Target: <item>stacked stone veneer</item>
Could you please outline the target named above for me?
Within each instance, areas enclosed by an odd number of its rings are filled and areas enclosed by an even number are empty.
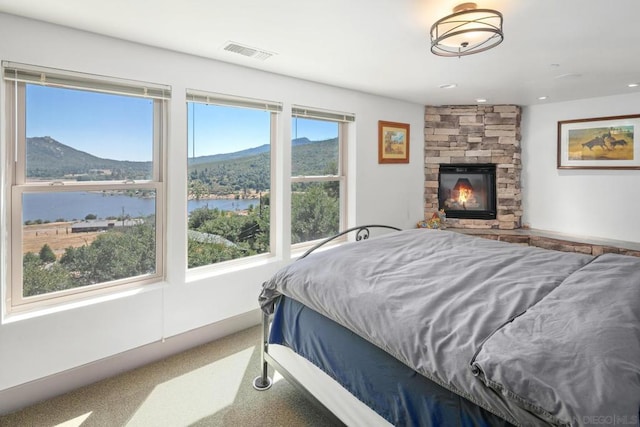
[[[519,234],[509,234],[515,232],[503,231],[463,230],[457,230],[462,233],[467,233],[471,235],[484,238],[529,246],[534,246],[546,249],[568,252],[573,252],[587,254],[597,256],[606,253],[612,253],[640,257],[640,249],[634,249],[599,243],[592,243],[573,241],[569,238],[565,239],[551,238],[543,235],[539,235],[533,230],[523,230],[518,230]]]
[[[425,117],[425,218],[431,218],[432,214],[438,210],[438,185],[439,169],[441,164],[496,164],[496,178],[497,216],[496,220],[460,219],[447,218],[447,226],[457,228],[520,229],[522,215],[520,179],[521,171],[520,123],[521,113],[520,106],[510,105],[497,105],[487,106],[471,105],[469,106],[427,106]]]

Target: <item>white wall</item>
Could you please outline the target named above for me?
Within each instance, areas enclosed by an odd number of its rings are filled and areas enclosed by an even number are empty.
[[[186,186],[186,126],[185,88],[191,88],[283,102],[286,110],[293,104],[356,113],[356,122],[349,154],[349,185],[356,195],[350,201],[350,225],[365,223],[389,224],[405,228],[412,227],[423,215],[423,106],[309,82],[135,44],[7,15],[0,13],[0,59],[30,64],[172,85],[173,97],[170,107],[170,130],[168,152],[168,265],[166,282],[136,291],[27,316],[4,316],[0,325],[0,414],[40,397],[20,392],[26,383],[47,377],[56,378],[46,394],[64,390],[68,372],[83,372],[80,367],[109,357],[113,361],[118,354],[154,344],[160,349],[164,338],[206,327],[228,332],[225,321],[241,318],[246,326],[246,313],[257,312],[257,297],[261,283],[287,261],[275,260],[240,271],[221,273],[211,277],[188,278],[185,272]],[[411,124],[411,163],[407,165],[377,165],[377,123],[379,119]],[[122,358],[111,371],[133,367],[135,358]],[[3,145],[7,142],[4,108],[1,115]],[[95,379],[95,375],[81,374],[76,384]],[[3,222],[2,246],[6,248],[7,224]],[[283,135],[288,136],[288,121],[281,126]],[[3,276],[7,268],[0,266]]]
[[[637,221],[640,208],[640,170],[557,170],[557,121],[634,114],[639,114],[640,94],[636,91],[631,94],[525,107],[522,114],[523,204],[524,211],[523,222],[535,229],[554,231],[578,236],[593,237],[631,242],[640,242],[640,226]]]

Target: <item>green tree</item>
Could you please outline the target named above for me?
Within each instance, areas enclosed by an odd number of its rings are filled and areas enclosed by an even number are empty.
[[[55,262],[56,260],[56,255],[48,244],[44,244],[40,250],[39,253],[39,259],[44,263],[48,263]]]
[[[191,268],[229,260],[245,256],[245,253],[238,247],[232,247],[221,244],[199,242],[193,239],[188,239],[188,267]]]
[[[30,252],[23,256],[23,296],[26,297],[63,290],[72,287],[69,274],[60,264],[56,263],[44,265],[39,256]]]
[[[325,190],[330,197],[335,198],[339,198],[340,190],[340,185],[339,181],[330,181],[323,184]],[[338,166],[336,161],[330,162],[325,171],[325,175],[338,175]]]
[[[152,220],[130,227],[126,230],[113,230],[98,236],[91,244],[76,248],[67,248],[60,262],[73,276],[77,287],[147,274],[154,272],[156,267],[155,260],[155,227]]]
[[[188,185],[188,193],[189,197],[196,200],[200,200],[203,196],[207,195],[209,190],[205,184],[201,180],[197,179],[190,179]]]
[[[189,229],[201,233],[188,238],[188,262],[189,268],[205,265],[266,252],[269,250],[269,206],[264,206],[260,209],[250,206],[245,213],[240,214],[233,212],[221,211],[217,209],[200,208],[190,212]],[[222,243],[218,241],[221,237],[231,243]]]
[[[261,209],[254,212],[253,217],[257,226],[252,242],[252,246],[257,253],[264,253],[270,251],[270,207],[267,205],[263,205]]]
[[[301,192],[293,192],[292,197],[292,243],[298,243],[322,238],[337,233],[339,228],[339,199],[329,195],[323,186],[319,185],[309,185],[305,191]]]
[[[199,230],[205,222],[216,218],[222,213],[218,208],[210,209],[207,207],[203,207],[194,210],[189,214],[188,228],[194,230]]]
[[[23,257],[23,264],[28,263],[37,263],[35,264],[41,263],[41,261],[40,257],[32,252],[27,252]]]

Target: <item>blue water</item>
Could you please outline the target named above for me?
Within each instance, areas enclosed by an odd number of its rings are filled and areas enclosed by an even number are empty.
[[[123,195],[105,195],[93,192],[69,192],[67,193],[29,193],[23,195],[23,221],[32,220],[54,221],[58,219],[63,219],[68,221],[84,219],[89,214],[95,214],[98,218],[117,217],[124,213],[133,217],[147,216],[155,213],[155,199],[134,197]],[[217,208],[221,210],[232,211],[247,209],[250,205],[259,206],[259,200],[188,200],[188,213],[201,207]]]

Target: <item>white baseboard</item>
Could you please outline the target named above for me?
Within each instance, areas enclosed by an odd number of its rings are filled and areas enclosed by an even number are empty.
[[[259,324],[262,318],[260,310],[256,310],[239,315],[156,342],[152,343],[71,369],[33,381],[0,391],[0,415],[11,413],[33,404],[68,392],[118,374],[128,371],[226,336]]]

